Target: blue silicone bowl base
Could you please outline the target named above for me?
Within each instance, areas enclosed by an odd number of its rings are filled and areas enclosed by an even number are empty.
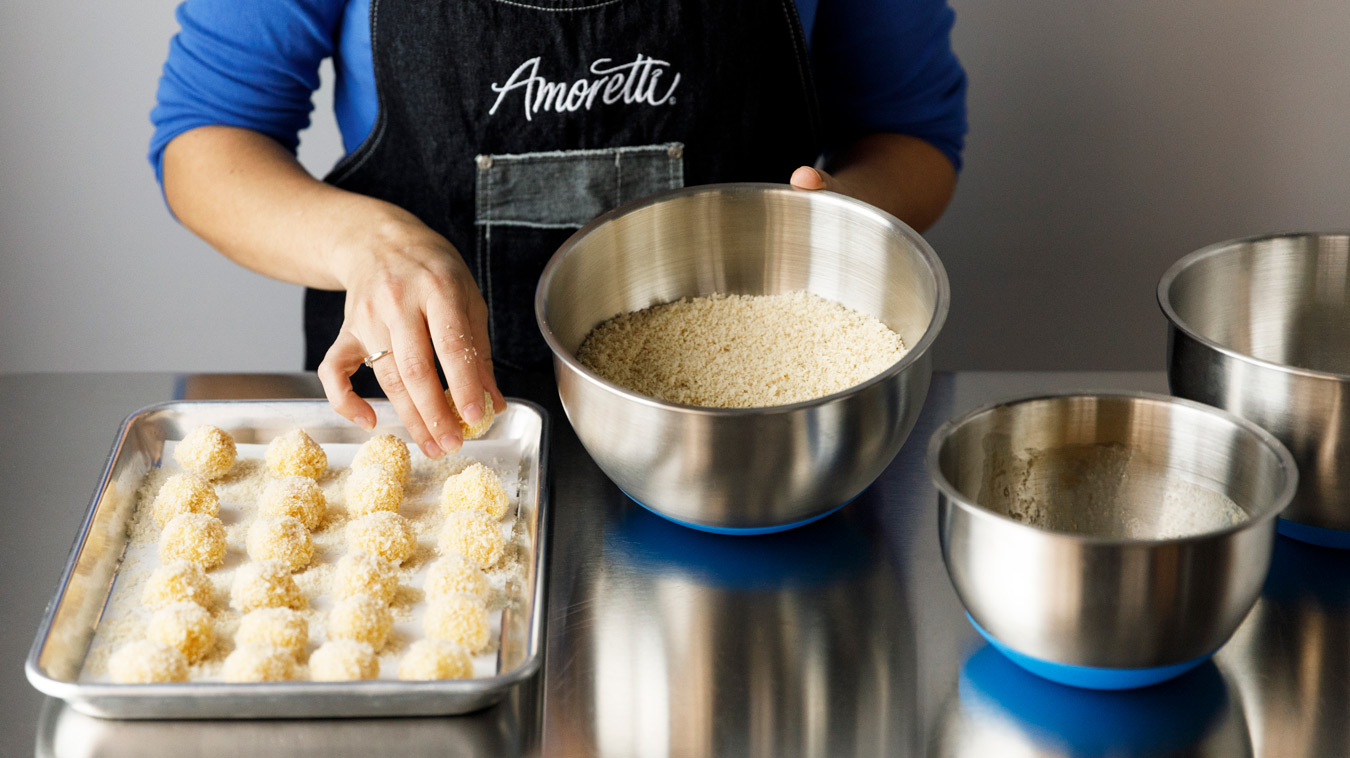
[[[1212,653],[1181,663],[1164,666],[1134,669],[1121,669],[1083,666],[1046,661],[1016,651],[996,639],[984,629],[967,613],[967,617],[972,625],[989,644],[1022,668],[1045,679],[1074,687],[1097,690],[1121,690],[1147,687],[1172,679],[1197,667],[1212,657]]]
[[[1277,533],[1298,541],[1319,546],[1340,549],[1350,549],[1350,531],[1312,526],[1295,522],[1280,518],[1277,523]]]
[[[840,505],[822,514],[788,524],[765,527],[731,528],[727,527],[719,527],[693,523],[670,517],[648,506],[624,492],[633,502],[650,512],[670,522],[688,528],[709,533],[724,535],[747,536],[769,534],[791,530],[823,519],[835,513],[849,504],[857,497],[851,498]]]

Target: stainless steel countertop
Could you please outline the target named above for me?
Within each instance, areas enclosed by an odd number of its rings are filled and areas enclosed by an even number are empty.
[[[936,496],[921,462],[924,444],[941,421],[987,401],[1044,391],[1082,388],[1166,391],[1162,373],[938,373],[911,439],[879,481],[837,516],[783,535],[745,538],[708,536],[668,524],[635,506],[604,478],[575,440],[545,379],[504,376],[506,391],[544,403],[554,415],[552,563],[545,672],[492,710],[454,718],[287,722],[115,722],[86,718],[35,692],[23,678],[23,662],[122,418],[143,405],[174,398],[321,396],[312,376],[80,374],[0,376],[0,502],[0,755],[366,755],[379,754],[609,756],[798,756],[1101,755],[1344,756],[1350,748],[1350,556],[1280,539],[1270,581],[1256,609],[1212,664],[1160,688],[1121,694],[1087,693],[1047,684],[1016,669],[981,644],[966,619],[941,564],[936,531]]]

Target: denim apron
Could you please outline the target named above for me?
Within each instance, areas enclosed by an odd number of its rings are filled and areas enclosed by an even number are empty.
[[[337,165],[326,180],[336,186],[391,202],[411,212],[458,248],[488,304],[493,358],[499,366],[530,370],[547,366],[551,358],[534,320],[533,293],[545,263],[567,237],[596,215],[645,195],[690,184],[735,181],[786,182],[793,168],[813,164],[820,151],[820,120],[801,26],[791,0],[372,0],[371,37],[379,117],[366,141]],[[342,327],[344,293],[309,289],[305,298],[306,367],[315,369]],[[363,368],[354,379],[360,394],[381,394],[370,371]]]

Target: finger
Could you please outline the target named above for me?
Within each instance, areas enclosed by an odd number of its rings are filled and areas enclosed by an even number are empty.
[[[438,374],[426,322],[418,310],[401,317],[391,331],[392,345],[399,372],[408,393],[428,431],[428,444],[436,446],[438,451],[449,453],[457,451],[460,445],[459,426],[450,408]]]
[[[429,458],[436,459],[443,455],[442,449],[435,443],[401,374],[396,350],[393,355],[374,361],[373,368],[377,379],[412,439]]]
[[[471,333],[478,352],[478,366],[480,382],[491,398],[494,412],[504,412],[506,403],[504,397],[497,384],[495,379],[488,325],[488,314],[486,306],[481,297],[475,297],[469,311]]]
[[[485,412],[483,408],[484,388],[481,378],[478,339],[471,325],[471,320],[463,307],[456,307],[453,301],[439,298],[428,304],[428,323],[438,325],[432,340],[445,372],[451,398],[462,419],[469,424],[474,424],[481,420]],[[456,434],[461,432],[457,427]]]
[[[831,189],[832,179],[826,172],[807,166],[801,166],[792,173],[790,180],[791,185],[798,188],[808,190],[826,190]]]
[[[318,367],[318,375],[331,406],[342,416],[367,431],[373,430],[376,422],[376,416],[371,405],[357,395],[352,386],[350,376],[361,366],[365,350],[352,332],[342,330]]]

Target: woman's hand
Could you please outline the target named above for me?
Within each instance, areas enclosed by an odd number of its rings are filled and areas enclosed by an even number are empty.
[[[436,369],[437,357],[445,373],[453,400],[465,422],[472,424],[483,418],[485,389],[498,411],[505,406],[493,376],[487,322],[487,307],[462,257],[447,240],[405,212],[389,208],[387,219],[351,228],[333,252],[334,271],[346,291],[345,320],[339,335],[317,370],[331,405],[343,416],[368,430],[376,425],[372,406],[353,391],[350,378],[367,356],[389,349],[392,353],[371,363],[377,378],[414,441],[432,458],[457,451],[462,443],[460,427],[449,406]]]
[[[940,150],[922,139],[902,134],[871,134],[860,138],[847,149],[838,153],[831,162],[831,173],[804,165],[797,168],[790,177],[791,186],[806,190],[830,190],[867,202],[892,214],[921,232],[936,222],[952,197],[956,179],[954,166]]]

